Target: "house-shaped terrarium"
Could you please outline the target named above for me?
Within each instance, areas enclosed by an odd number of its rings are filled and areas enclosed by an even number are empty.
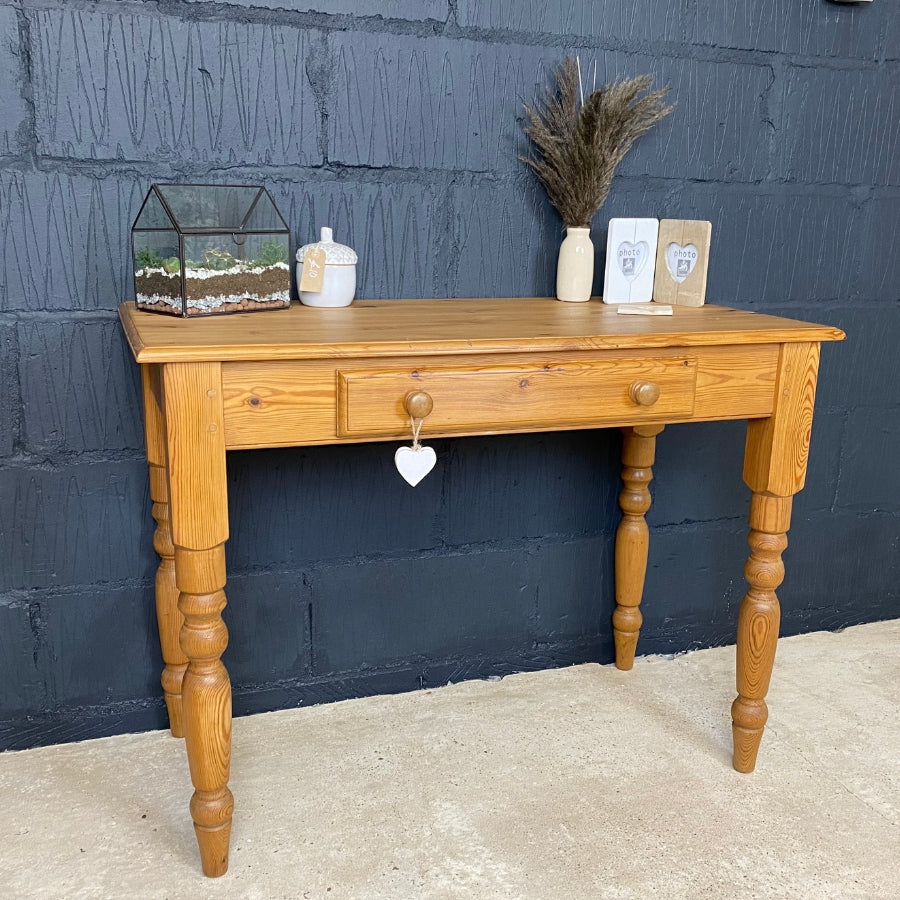
[[[290,306],[289,230],[267,191],[261,186],[152,184],[132,229],[136,305],[143,309],[184,316],[254,311]]]

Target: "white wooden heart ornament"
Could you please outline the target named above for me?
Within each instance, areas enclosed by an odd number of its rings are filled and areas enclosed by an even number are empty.
[[[649,247],[646,241],[642,241],[635,243],[625,241],[619,244],[617,252],[618,263],[624,277],[629,281],[634,280],[640,273],[646,264],[649,257]]]
[[[405,446],[401,446],[395,453],[395,464],[398,471],[409,484],[414,487],[433,469],[436,463],[436,454],[433,448],[420,446],[416,448]]]
[[[669,244],[666,250],[666,262],[669,273],[674,280],[681,283],[690,275],[696,265],[699,255],[697,248],[693,243],[683,246],[674,242]]]

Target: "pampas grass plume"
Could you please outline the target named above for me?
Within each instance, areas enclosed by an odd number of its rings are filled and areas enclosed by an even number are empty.
[[[652,76],[644,75],[632,79],[616,80],[591,93],[579,104],[579,97],[583,95],[579,62],[567,56],[555,71],[555,87],[550,86],[534,105],[523,104],[527,115],[525,130],[536,152],[535,157],[520,157],[535,173],[566,226],[588,227],[593,216],[606,200],[616,167],[638,137],[671,112],[673,108],[662,103],[669,88],[647,92],[652,84]]]

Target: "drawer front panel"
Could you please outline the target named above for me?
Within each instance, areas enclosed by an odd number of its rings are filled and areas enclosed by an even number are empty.
[[[371,369],[338,371],[337,433],[341,438],[395,436],[409,429],[409,416],[404,407],[405,396],[412,391],[426,391],[433,400],[433,410],[425,422],[428,434],[447,434],[479,431],[484,433],[514,429],[566,427],[622,423],[660,422],[691,416],[694,406],[698,362],[693,357],[646,357],[539,365],[488,366],[481,368],[427,368],[397,370]],[[645,403],[658,392],[658,397],[646,406],[635,399],[639,387],[648,385],[640,397]]]

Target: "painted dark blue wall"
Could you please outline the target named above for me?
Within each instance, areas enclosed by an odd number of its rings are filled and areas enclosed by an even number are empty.
[[[597,62],[600,80],[650,71],[670,87],[678,110],[632,150],[594,227],[598,248],[614,214],[712,220],[711,301],[838,324],[849,333],[846,344],[825,347],[807,490],[797,499],[782,597],[785,634],[900,615],[900,467],[895,463],[900,411],[896,365],[900,326],[900,17],[890,2],[845,7],[818,0],[641,0],[379,0],[84,2],[0,0],[0,746],[11,748],[163,725],[152,591],[153,557],[137,376],[116,323],[115,307],[130,296],[128,232],[139,203],[153,180],[265,182],[302,244],[324,223],[361,252],[361,297],[536,295],[551,294],[560,223],[522,164],[521,109],[566,51]],[[399,480],[388,444],[230,454],[229,665],[239,713],[590,660],[610,661],[611,543],[616,520],[618,433],[588,432],[437,441],[438,470],[413,492]],[[748,497],[740,476],[742,424],[670,427],[659,439],[642,652],[671,652],[732,641],[742,579]]]

